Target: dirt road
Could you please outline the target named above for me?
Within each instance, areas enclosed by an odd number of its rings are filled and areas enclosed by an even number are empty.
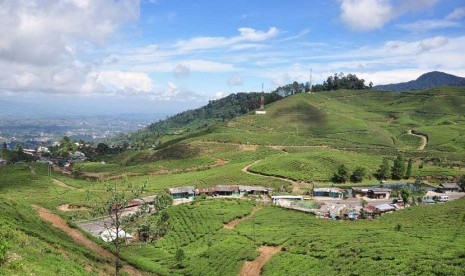
[[[261,272],[262,268],[271,257],[282,250],[282,246],[277,247],[267,246],[262,246],[259,248],[260,254],[254,261],[246,261],[241,270],[239,274],[239,276],[257,276],[261,274]]]
[[[240,218],[233,220],[226,224],[224,226],[225,229],[230,229],[230,230],[234,229],[237,225],[243,221],[248,219],[252,217],[261,207],[257,206],[255,206],[251,212],[251,213],[241,218]]]
[[[78,230],[70,227],[60,216],[54,214],[48,210],[42,207],[35,205],[31,206],[37,210],[39,215],[42,220],[51,223],[52,226],[59,229],[63,231],[71,237],[75,242],[84,246],[88,248],[97,253],[103,257],[114,261],[117,257],[111,252],[101,247],[97,244],[88,238],[82,233]],[[128,265],[124,265],[122,270],[131,275],[144,275],[133,267]]]
[[[421,138],[421,145],[416,149],[422,151],[426,147],[428,140],[426,136],[425,135],[417,134],[413,133],[412,130],[408,130],[408,134],[414,136]]]

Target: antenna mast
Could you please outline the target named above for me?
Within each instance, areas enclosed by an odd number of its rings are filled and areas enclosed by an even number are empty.
[[[309,93],[313,92],[312,91],[312,68],[310,68],[309,84]]]

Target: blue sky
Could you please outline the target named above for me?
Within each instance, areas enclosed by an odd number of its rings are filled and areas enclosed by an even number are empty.
[[[228,1],[136,0],[44,0],[40,1],[18,0],[6,0],[0,7],[0,29],[3,35],[0,45],[0,91],[3,101],[32,105],[38,102],[49,111],[96,114],[101,113],[173,113],[200,106],[211,100],[236,92],[260,91],[263,82],[266,92],[293,81],[306,82],[312,69],[313,84],[321,82],[328,76],[338,72],[353,73],[375,84],[395,83],[415,79],[423,73],[434,70],[465,76],[465,56],[462,52],[465,44],[465,2],[457,0],[401,0],[255,1],[232,0]]]

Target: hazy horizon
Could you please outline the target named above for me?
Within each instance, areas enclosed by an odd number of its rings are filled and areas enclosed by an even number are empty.
[[[438,71],[465,77],[465,56],[462,52],[465,44],[465,5],[459,0],[405,0],[261,1],[213,1],[149,0],[39,1],[36,5],[26,1],[6,0],[0,7],[1,16],[0,69],[0,114],[22,115],[59,114],[175,113],[207,104],[209,100],[244,91],[260,91],[263,82],[265,92],[295,81],[304,82],[320,83],[330,75],[341,72],[354,74],[376,85],[410,81],[427,72]]]

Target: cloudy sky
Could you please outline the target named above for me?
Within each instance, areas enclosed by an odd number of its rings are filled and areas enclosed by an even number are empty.
[[[327,0],[323,1],[293,0],[284,1],[256,0],[233,0],[227,1],[193,0],[0,0],[0,107],[20,103],[56,112],[83,113],[172,113],[200,106],[213,99],[236,92],[261,90],[262,82],[268,91],[293,81],[306,82],[312,69],[314,82],[321,82],[328,76],[337,72],[354,73],[368,82],[384,84],[411,80],[433,69],[465,77],[465,2],[461,0]]]

